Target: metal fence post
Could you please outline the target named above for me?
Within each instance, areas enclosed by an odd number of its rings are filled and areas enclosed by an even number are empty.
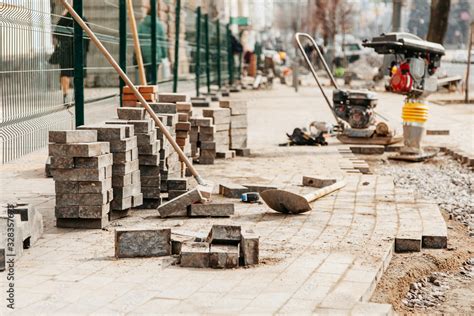
[[[221,90],[221,50],[220,31],[220,23],[219,19],[217,19],[216,24],[216,32],[217,52],[217,77],[218,89]]]
[[[150,0],[150,5],[151,11],[150,9],[151,19],[151,55],[152,53],[151,60],[151,84],[156,86],[157,82],[157,71],[158,67],[157,54],[157,29],[156,31],[157,25],[157,1],[155,0]]]
[[[206,71],[207,91],[209,95],[211,91],[210,87],[211,83],[210,72],[210,59],[209,38],[209,18],[207,12],[204,16],[205,25],[205,46],[206,66]]]
[[[176,2],[175,15],[176,13],[175,20],[175,38],[174,65],[173,86],[173,92],[177,92],[178,87],[179,61],[179,47],[180,25],[180,18],[181,4],[181,0],[177,0]]]
[[[232,40],[231,36],[232,36],[230,28],[230,24],[229,22],[226,26],[227,44],[228,68],[229,84],[232,84],[233,82],[233,73],[234,61],[232,49]]]
[[[201,41],[201,7],[197,7],[196,14],[196,61],[195,65],[196,87],[196,96],[200,96],[200,78],[201,74],[200,65],[201,55],[200,51]]]
[[[119,64],[122,70],[126,73],[127,71],[126,66],[127,68],[127,13],[126,0],[119,0]],[[123,80],[120,77],[120,106],[122,106],[122,94],[123,88],[125,84]]]
[[[75,121],[76,127],[84,125],[84,46],[83,31],[79,24],[74,22],[74,82],[75,108]],[[83,4],[82,0],[75,0],[74,3],[74,9],[82,19],[83,15]]]

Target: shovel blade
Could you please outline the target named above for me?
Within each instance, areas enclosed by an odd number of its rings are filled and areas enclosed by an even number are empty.
[[[290,192],[283,190],[274,189],[270,190],[266,190],[260,193],[261,197],[269,207],[278,212],[284,213],[295,214],[306,212],[311,210],[311,207],[305,197],[301,196],[301,195]]]

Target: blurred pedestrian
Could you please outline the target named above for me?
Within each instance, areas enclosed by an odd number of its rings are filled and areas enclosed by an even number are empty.
[[[67,101],[71,84],[71,80],[74,76],[74,55],[75,51],[74,46],[74,34],[73,25],[74,25],[72,17],[66,9],[62,14],[53,31],[54,50],[49,60],[49,64],[58,64],[60,68],[60,83],[63,96],[63,103],[67,104]],[[83,54],[85,68],[87,64],[87,55],[89,48],[89,39],[84,39]],[[86,76],[85,69],[84,71],[84,76]],[[87,22],[85,17],[82,18]]]
[[[138,26],[138,30],[142,55],[146,76],[147,82],[151,82],[152,78],[153,70],[152,60],[151,37],[152,25],[151,8],[148,8],[147,13],[145,17]],[[158,67],[156,71],[158,71],[160,65],[169,65],[168,54],[167,52],[168,48],[168,43],[166,35],[162,23],[157,16],[156,27],[157,41],[157,45],[156,58]]]

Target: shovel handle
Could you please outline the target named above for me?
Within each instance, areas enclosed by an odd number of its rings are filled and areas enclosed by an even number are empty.
[[[306,200],[310,203],[322,197],[342,188],[346,185],[346,181],[345,180],[341,180],[333,184],[317,190],[304,196]]]
[[[143,61],[140,44],[137,28],[133,5],[132,0],[127,0],[128,11],[127,10],[130,23],[130,27],[133,39],[134,45],[134,49],[137,62],[138,66],[139,74],[141,85],[145,85],[147,84]]]
[[[61,0],[61,2],[74,19],[87,34],[118,74],[130,88],[133,92],[135,96],[149,114],[166,138],[170,143],[181,159],[186,165],[188,167],[198,183],[205,186],[205,183],[189,160],[161,121],[127,75],[123,71],[118,64],[92,31],[66,0]]]

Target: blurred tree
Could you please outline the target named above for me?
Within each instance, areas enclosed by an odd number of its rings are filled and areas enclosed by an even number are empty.
[[[430,21],[427,38],[428,41],[430,41],[442,44],[448,27],[448,22],[451,0],[432,0],[431,4]]]
[[[455,44],[460,47],[461,47],[467,44],[469,37],[469,32],[471,17],[470,13],[472,4],[471,6],[470,0],[461,0],[452,5],[452,6],[449,18],[449,24],[446,39],[446,43],[451,44]]]
[[[430,6],[428,0],[414,0],[411,5],[409,18],[408,25],[408,31],[422,38],[426,38],[428,31],[428,25],[429,21],[428,18],[430,10]]]

